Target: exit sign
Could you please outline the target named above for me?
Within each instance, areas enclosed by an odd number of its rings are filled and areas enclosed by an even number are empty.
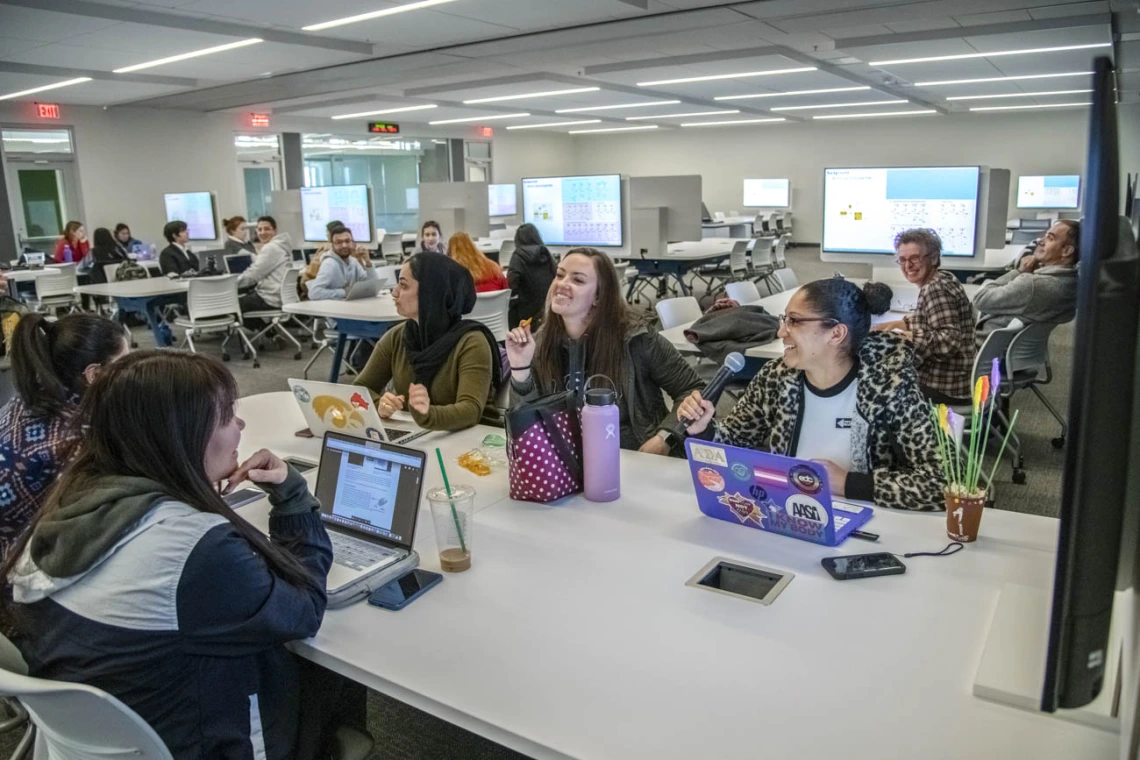
[[[488,126],[484,126],[480,128],[480,136],[485,138],[489,138],[493,137],[493,128]]]
[[[263,113],[250,113],[250,127],[270,127],[270,118],[269,114]]]
[[[51,103],[36,103],[38,117],[44,119],[52,119],[56,120],[60,119],[60,108],[59,104]]]
[[[398,124],[382,122],[369,122],[369,132],[372,133],[395,134],[399,134],[400,129]]]

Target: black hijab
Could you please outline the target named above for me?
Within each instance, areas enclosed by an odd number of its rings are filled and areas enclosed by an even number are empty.
[[[411,271],[419,286],[419,319],[407,321],[404,333],[405,349],[412,365],[415,383],[429,386],[440,367],[451,355],[459,340],[468,332],[482,331],[490,346],[493,377],[492,389],[498,389],[502,381],[502,370],[498,345],[493,335],[486,326],[479,322],[463,319],[463,315],[471,312],[477,302],[473,277],[467,269],[445,255],[433,254],[417,254],[409,260]]]

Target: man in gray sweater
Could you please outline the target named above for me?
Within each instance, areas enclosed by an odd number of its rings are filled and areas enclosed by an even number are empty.
[[[1025,323],[1066,323],[1075,317],[1077,298],[1077,269],[1080,226],[1078,221],[1065,219],[1054,223],[1041,240],[1033,253],[1022,257],[1007,273],[995,280],[984,283],[973,300],[974,305],[981,315],[978,325],[979,332],[983,334],[1006,326],[1015,318]]]

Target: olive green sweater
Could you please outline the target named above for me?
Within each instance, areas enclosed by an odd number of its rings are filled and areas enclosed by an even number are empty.
[[[477,425],[489,398],[492,381],[492,357],[488,341],[480,331],[472,331],[462,336],[449,358],[440,366],[428,389],[430,405],[427,415],[423,415],[404,404],[418,426],[430,430],[458,430]],[[395,393],[407,399],[409,386],[414,380],[413,368],[407,357],[404,338],[405,322],[390,330],[381,338],[363,370],[353,383],[366,387],[375,401],[381,396],[391,380]]]

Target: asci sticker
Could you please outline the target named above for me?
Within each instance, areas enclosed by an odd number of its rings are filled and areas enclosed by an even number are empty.
[[[821,527],[826,527],[829,521],[828,512],[819,501],[809,496],[797,494],[789,497],[785,503],[785,511],[788,517],[794,520],[800,520],[815,524]]]

